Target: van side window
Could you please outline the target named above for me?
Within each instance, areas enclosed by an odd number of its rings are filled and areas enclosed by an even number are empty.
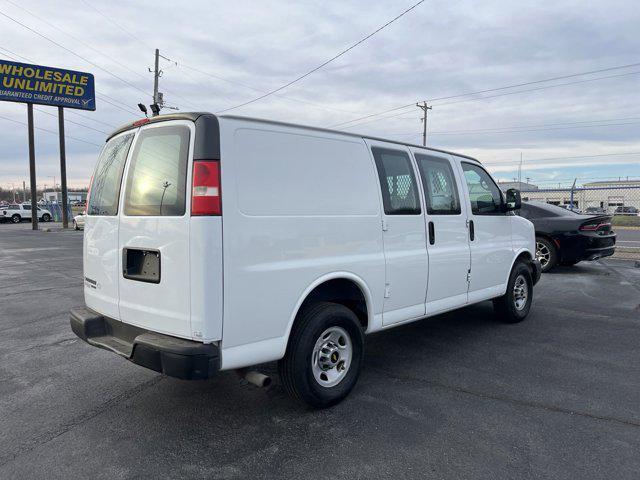
[[[122,176],[126,159],[132,141],[134,137],[134,132],[126,135],[121,136],[111,139],[105,146],[98,160],[94,174],[89,196],[87,212],[88,215],[103,216],[113,216],[117,215]]]
[[[377,168],[382,190],[383,204],[385,213],[389,215],[421,214],[420,204],[418,197],[416,181],[409,157],[406,152],[374,147],[372,150]]]
[[[501,192],[493,180],[487,172],[479,166],[462,161],[462,166],[469,193],[472,213],[478,215],[491,215],[502,214],[501,206],[502,202]]]
[[[125,194],[124,213],[131,216],[182,216],[185,212],[186,178],[190,132],[188,127],[181,125],[144,129],[137,139],[127,177]]]
[[[422,180],[426,198],[427,213],[431,215],[456,215],[461,214],[461,210],[456,182],[450,162],[445,159],[423,154],[415,154]]]

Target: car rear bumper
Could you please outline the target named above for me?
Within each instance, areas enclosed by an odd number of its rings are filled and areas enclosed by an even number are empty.
[[[80,338],[91,345],[113,352],[137,364],[172,377],[189,380],[206,379],[210,378],[220,369],[220,354],[218,346],[179,338],[150,331],[106,317],[86,307],[80,307],[70,310],[70,322],[73,332]]]
[[[585,250],[584,259],[587,260],[595,260],[613,255],[615,251],[615,247],[601,247],[599,248],[593,248]]]
[[[581,233],[576,235],[567,235],[559,238],[560,244],[560,251],[561,261],[566,262],[573,262],[594,260],[613,255],[615,251],[616,238],[616,234],[612,233],[605,235],[600,235],[593,233],[585,234]]]

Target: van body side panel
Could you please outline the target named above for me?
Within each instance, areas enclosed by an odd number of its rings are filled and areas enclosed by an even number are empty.
[[[87,216],[84,229],[83,253],[84,295],[86,306],[98,312],[115,319],[120,319],[118,304],[119,293],[118,292],[119,271],[118,224],[118,217],[95,217]]]
[[[121,186],[124,168],[131,153],[131,147],[137,130],[132,130],[112,137],[103,148],[94,171],[84,228],[83,255],[84,296],[86,306],[108,317],[119,320],[120,316],[118,303],[119,297],[120,258],[118,241],[119,237],[119,202],[122,190]]]
[[[372,305],[375,314],[381,313],[384,288],[384,263],[380,206],[374,167],[362,139],[289,127],[221,117],[220,121],[223,222],[224,320],[222,343],[222,369],[240,366],[243,351],[255,353],[246,364],[280,359],[285,351],[288,331],[297,306],[306,289],[319,278],[331,273],[346,271],[362,279],[378,304]]]

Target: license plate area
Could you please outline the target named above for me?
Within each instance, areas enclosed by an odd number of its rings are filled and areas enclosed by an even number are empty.
[[[137,281],[149,283],[160,283],[161,277],[161,258],[160,251],[152,249],[123,248],[123,277],[127,279]]]

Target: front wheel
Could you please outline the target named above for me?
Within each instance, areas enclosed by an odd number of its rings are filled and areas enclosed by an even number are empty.
[[[79,231],[79,228],[76,220],[73,220],[73,229],[77,231],[78,229]]]
[[[43,213],[42,220],[43,222],[47,222],[51,221],[51,217],[50,215],[45,213],[44,215]]]
[[[363,360],[364,350],[364,335],[358,319],[354,312],[342,305],[326,302],[322,302],[305,309],[297,320],[291,333],[285,357],[277,363],[282,383],[289,394],[317,408],[324,408],[337,404],[348,395],[355,385],[359,376]]]
[[[502,321],[509,323],[517,323],[522,321],[528,316],[533,298],[533,284],[530,267],[522,262],[518,262],[513,268],[507,286],[507,291],[503,296],[493,300],[494,309]]]
[[[14,214],[11,218],[12,222],[15,224],[20,223],[21,221],[21,216],[17,214]]]

